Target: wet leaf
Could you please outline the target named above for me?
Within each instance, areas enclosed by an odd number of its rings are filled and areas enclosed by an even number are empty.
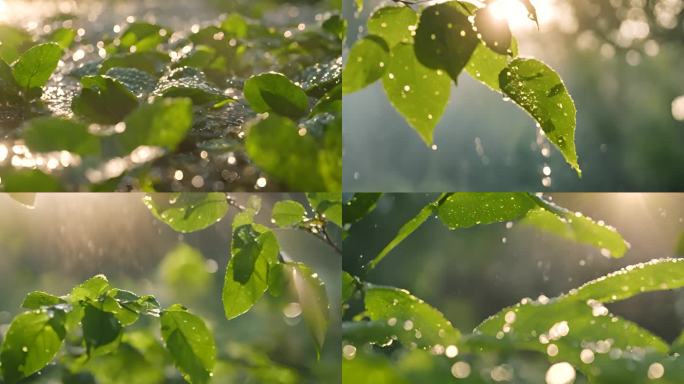
[[[490,49],[482,43],[479,43],[472,55],[465,69],[472,78],[484,84],[495,91],[501,91],[499,83],[499,74],[508,66],[509,58],[507,55],[502,55],[495,52]],[[513,56],[517,56],[517,41],[513,39],[511,45]]]
[[[382,79],[386,95],[393,106],[417,132],[427,145],[433,145],[433,131],[445,110],[450,94],[450,82],[446,80],[446,75],[440,70],[433,70],[424,66],[416,59],[413,46],[406,44],[400,44],[392,49],[386,72]]]
[[[182,67],[173,70],[168,74],[160,79],[154,92],[156,95],[160,95],[166,97],[186,97],[191,99],[195,105],[214,104],[218,103],[227,99],[222,91],[208,82],[205,76],[201,71],[194,68]]]
[[[432,69],[440,69],[446,71],[456,83],[459,75],[470,59],[479,41],[466,14],[466,10],[457,2],[449,2],[427,7],[421,14],[415,38],[415,48],[416,56],[423,65]]]
[[[350,51],[348,60],[343,73],[343,93],[348,94],[364,88],[381,78],[385,72],[385,68],[388,63],[389,57],[389,52],[387,47],[383,41],[374,36],[369,36],[355,42]]]
[[[615,228],[603,223],[599,223],[577,212],[573,212],[538,198],[538,202],[542,208],[531,210],[523,222],[534,226],[559,236],[581,243],[588,244],[600,249],[605,256],[611,256],[617,258],[622,257],[629,248],[629,245]]]
[[[72,100],[72,108],[74,113],[95,123],[102,124],[115,124],[120,122],[138,106],[138,101],[135,95],[122,83],[112,77],[96,75],[97,76],[86,76],[80,79],[83,86],[81,93]]]
[[[507,68],[500,73],[499,78],[500,87],[506,95],[527,112],[536,120],[548,139],[559,149],[568,163],[581,175],[581,171],[578,162],[575,146],[576,108],[573,101],[559,75],[552,69],[537,59],[516,59],[509,64]]]
[[[294,226],[302,222],[306,216],[306,209],[299,202],[291,200],[277,201],[272,210],[272,218],[276,225],[280,227],[289,227]]]
[[[122,333],[122,326],[113,314],[102,310],[90,304],[86,304],[84,314],[82,321],[83,337],[88,353],[91,356],[106,354],[115,350],[118,346]]]
[[[244,95],[247,100],[254,111],[261,113],[266,112],[274,112],[280,115],[297,119],[306,115],[308,107],[308,98],[305,92],[301,88],[290,81],[287,77],[279,73],[271,72],[252,76],[246,81],[244,87]]]
[[[115,67],[108,70],[105,75],[116,80],[122,84],[131,92],[139,98],[147,95],[155,89],[157,83],[156,79],[144,71],[134,68]]]
[[[472,193],[463,192],[451,194],[439,208],[439,219],[451,229],[472,227],[472,226],[517,220],[524,217],[530,210],[536,208],[536,202],[526,193]]]
[[[19,86],[27,91],[42,87],[46,85],[53,72],[54,72],[62,55],[62,48],[58,45],[54,43],[47,43],[34,46],[22,54],[16,62],[12,66],[14,78]]]
[[[101,149],[100,138],[89,133],[87,126],[79,123],[52,117],[42,117],[30,120],[24,127],[22,135],[28,147],[34,152],[44,152],[67,151],[83,156],[100,154]]]
[[[69,296],[71,303],[78,303],[85,300],[96,301],[111,288],[107,279],[104,275],[96,275],[74,288],[72,290]]]
[[[342,197],[341,193],[331,192],[320,192],[316,193],[307,193],[306,195],[312,209],[319,214],[325,217],[329,221],[340,227],[342,226]]]
[[[228,320],[235,318],[249,311],[256,302],[261,298],[268,288],[269,282],[269,270],[271,265],[277,262],[279,250],[279,246],[274,233],[264,227],[251,224],[238,224],[238,216],[233,223],[233,234],[231,246],[231,258],[227,266],[222,296],[225,315]]]
[[[227,34],[234,37],[239,38],[244,38],[248,35],[249,26],[246,20],[239,14],[235,13],[231,13],[225,17],[221,24],[221,29]]]
[[[248,155],[259,167],[276,179],[285,183],[291,188],[299,190],[325,190],[324,182],[320,174],[312,170],[312,164],[315,164],[318,158],[318,145],[315,139],[309,134],[302,136],[298,133],[300,129],[293,121],[288,118],[273,114],[265,119],[256,121],[250,124],[245,144]]]
[[[120,144],[124,152],[131,152],[139,146],[157,146],[173,151],[185,139],[186,135],[192,124],[192,101],[186,97],[176,99],[159,99],[150,104],[142,106],[131,113],[125,120],[126,130],[117,136]]]
[[[107,72],[112,68],[116,67],[135,68],[143,71],[153,76],[156,76],[164,71],[167,65],[170,61],[169,55],[161,52],[151,51],[147,52],[140,52],[120,54],[113,55],[104,60],[100,66],[99,73],[103,74]]]
[[[401,43],[413,43],[413,33],[418,22],[418,17],[415,11],[409,7],[405,6],[387,6],[378,9],[372,13],[367,23],[368,34],[377,36],[384,40],[390,49]]]
[[[21,306],[26,309],[41,309],[41,307],[47,307],[59,304],[63,304],[67,302],[63,299],[45,292],[35,291],[28,294],[25,298]]]
[[[180,305],[175,305],[161,312],[161,332],[167,348],[171,355],[176,365],[183,374],[185,379],[192,384],[200,384],[209,383],[216,361],[216,345],[212,334],[202,319],[192,314]]]
[[[16,82],[13,75],[11,67],[4,61],[0,58],[0,102],[4,102],[17,103],[19,100],[19,95],[20,91]]]
[[[380,261],[405,239],[421,226],[424,223],[437,211],[438,205],[436,201],[424,207],[416,216],[404,224],[400,228],[395,236],[368,265],[368,270],[375,268]]]
[[[343,207],[343,219],[344,225],[351,224],[359,221],[375,209],[378,201],[382,195],[382,193],[355,193],[352,197]]]
[[[162,221],[178,232],[186,233],[198,231],[206,228],[221,220],[227,213],[229,207],[224,193],[180,193],[178,194],[153,194],[147,195],[143,198],[143,202],[156,218]]]
[[[437,344],[445,346],[459,344],[461,333],[436,309],[402,289],[369,285],[365,291],[365,304],[366,310],[371,320],[385,322],[394,328],[394,334],[402,344],[408,347],[414,344],[421,348],[429,348]]]
[[[7,331],[0,355],[1,368],[5,382],[9,384],[14,384],[40,370],[50,363],[56,355],[60,348],[66,332],[64,328],[64,316],[57,312],[50,310],[41,310],[22,313],[14,318]]]

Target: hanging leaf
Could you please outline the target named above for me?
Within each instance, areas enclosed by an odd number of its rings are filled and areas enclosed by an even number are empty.
[[[559,149],[568,163],[581,175],[581,171],[578,162],[575,145],[576,111],[574,102],[558,74],[552,69],[537,59],[515,59],[499,74],[499,83],[502,91],[536,120],[548,139]]]
[[[450,94],[450,82],[446,81],[446,75],[440,70],[434,70],[426,67],[417,60],[412,46],[407,44],[400,44],[391,50],[388,67],[382,80],[386,95],[393,106],[417,132],[427,145],[433,145],[433,132],[445,110]]]

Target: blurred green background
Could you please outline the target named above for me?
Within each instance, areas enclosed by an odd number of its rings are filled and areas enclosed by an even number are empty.
[[[556,150],[537,135],[534,121],[515,105],[463,74],[435,134],[436,152],[427,147],[388,102],[380,84],[344,97],[344,184],[347,191],[404,191],[425,192],[446,190],[501,191],[521,190],[534,191],[546,188],[553,191],[681,191],[684,186],[684,99],[684,93],[684,0],[629,1],[625,0],[533,0],[539,11],[540,31],[525,16],[524,8],[518,4],[511,26],[519,41],[521,56],[533,56],[546,62],[560,73],[575,100],[578,111],[576,142],[584,177],[579,179]],[[364,12],[357,16],[352,1],[345,2],[345,15],[350,22],[346,49],[356,40],[366,19],[375,7],[390,1],[367,0]],[[549,179],[543,184],[545,166],[551,171]]]
[[[542,294],[553,297],[625,266],[658,258],[684,256],[684,251],[678,243],[684,230],[684,194],[624,194],[552,193],[545,196],[561,206],[614,226],[632,246],[622,259],[605,258],[596,248],[572,242],[521,224],[515,224],[509,229],[505,223],[449,231],[439,220],[432,218],[392,251],[364,280],[371,283],[404,288],[444,313],[455,326],[467,334],[483,320],[503,308],[516,303],[525,297],[536,298]],[[427,204],[437,198],[437,194],[390,194],[382,197],[375,211],[365,219],[353,225],[345,242],[343,269],[355,275],[360,275],[361,266],[373,258],[394,236],[397,230]],[[671,342],[679,335],[684,325],[684,290],[640,294],[631,299],[607,306],[611,311],[635,322]],[[362,309],[357,302],[344,314],[347,321]]]
[[[0,329],[4,334],[11,319],[21,311],[20,305],[26,293],[37,289],[59,295],[68,293],[73,286],[96,274],[104,273],[114,286],[141,294],[154,294],[164,307],[181,302],[191,311],[203,317],[215,334],[219,359],[213,383],[334,383],[340,380],[339,364],[340,358],[339,314],[340,278],[339,256],[318,239],[302,231],[292,230],[276,230],[283,256],[308,264],[325,282],[331,305],[330,328],[319,360],[310,334],[300,314],[292,310],[291,299],[285,295],[276,299],[267,294],[249,313],[229,322],[224,317],[221,296],[225,268],[229,257],[231,225],[234,209],[219,223],[199,232],[181,235],[155,219],[143,204],[141,194],[38,194],[33,208],[27,207],[8,195],[0,193]],[[288,198],[305,203],[303,194],[259,194],[264,203],[256,222],[270,223],[271,206],[276,201]],[[182,382],[174,369],[165,371],[168,383]],[[233,194],[236,201],[246,204],[250,194]],[[14,195],[20,199],[26,199],[28,195]],[[188,245],[198,252],[187,252]]]

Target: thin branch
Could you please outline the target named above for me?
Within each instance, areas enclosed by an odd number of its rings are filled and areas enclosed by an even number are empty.
[[[327,221],[315,214],[315,217],[307,220],[295,228],[297,228],[304,231],[312,235],[318,239],[324,242],[341,256],[343,251],[338,246],[331,238],[326,228]],[[226,200],[228,204],[242,212],[246,211],[248,209],[241,205],[234,199],[230,195],[226,195]]]

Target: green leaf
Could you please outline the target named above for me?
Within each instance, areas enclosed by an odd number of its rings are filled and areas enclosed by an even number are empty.
[[[166,97],[186,97],[191,99],[195,105],[215,104],[225,100],[232,100],[227,98],[222,91],[208,82],[203,72],[195,68],[181,67],[173,70],[168,74],[160,79],[154,92],[154,94]]]
[[[112,352],[118,347],[122,333],[122,325],[112,313],[106,312],[98,308],[91,304],[86,304],[82,321],[83,336],[87,351],[90,356],[106,354]]]
[[[223,20],[221,24],[221,28],[224,32],[230,36],[238,38],[243,38],[247,37],[249,26],[245,19],[241,15],[237,13],[231,13]]]
[[[363,346],[367,344],[375,344],[381,346],[389,345],[393,340],[396,335],[395,325],[393,326],[388,324],[388,321],[348,321],[342,323],[342,337],[344,341],[356,346]],[[391,324],[395,324],[392,320]]]
[[[348,94],[364,88],[381,78],[385,72],[385,68],[388,62],[389,56],[389,51],[384,41],[381,40],[374,36],[369,36],[355,42],[350,51],[348,60],[343,73],[343,93]]]
[[[135,95],[122,83],[112,77],[96,75],[97,76],[86,76],[80,79],[83,86],[81,93],[72,100],[72,108],[74,113],[95,123],[102,124],[115,124],[120,122],[138,106],[138,101]]]
[[[291,200],[287,200],[285,201],[279,201],[274,204],[272,211],[272,218],[276,225],[280,227],[290,227],[301,223],[306,217],[306,209],[298,202]]]
[[[449,99],[450,91],[450,83],[442,71],[429,69],[420,63],[417,59],[412,45],[402,43],[393,48],[390,53],[390,59],[385,74],[382,79],[385,92],[390,102],[394,107],[418,133],[427,145],[433,145],[433,131],[444,112]]]
[[[12,170],[11,169],[0,172],[0,180],[5,192],[62,192],[64,189],[60,182],[53,177],[44,173],[39,170],[28,170],[24,169],[18,170]]]
[[[23,29],[8,25],[0,25],[0,40],[3,44],[0,44],[0,59],[8,63],[12,63],[19,58],[22,52],[30,45],[32,40],[31,35],[23,30]]]
[[[152,92],[155,88],[157,83],[156,79],[144,71],[134,68],[115,67],[108,70],[105,74],[105,76],[112,78],[116,80],[123,85],[132,93],[137,97],[140,98]]]
[[[177,99],[158,99],[151,104],[142,106],[130,114],[125,120],[126,130],[118,136],[118,140],[125,152],[131,152],[139,146],[157,146],[173,151],[185,138],[186,134],[192,126],[192,100],[185,98]]]
[[[413,43],[413,35],[419,18],[414,10],[406,6],[387,6],[378,9],[372,13],[367,23],[367,27],[369,35],[374,35],[379,37],[384,40],[390,49],[400,43]]]
[[[47,307],[66,303],[65,299],[43,292],[39,291],[35,291],[28,294],[25,298],[21,306],[26,309],[39,309],[42,307]]]
[[[544,354],[552,343],[558,352],[549,359],[553,361],[568,361],[595,382],[616,382],[606,379],[617,373],[609,370],[603,371],[604,365],[616,360],[607,350],[617,349],[628,351],[639,350],[642,357],[635,360],[629,353],[618,357],[620,366],[631,365],[630,371],[645,371],[652,360],[651,355],[655,352],[664,358],[670,347],[661,339],[635,324],[609,313],[602,303],[623,300],[643,292],[676,289],[684,286],[684,261],[677,259],[661,259],[628,267],[590,282],[561,296],[551,299],[544,297],[534,301],[527,299],[514,306],[506,308],[483,322],[476,330],[476,334],[495,336],[503,342],[512,342],[516,349],[537,351]],[[581,351],[589,349],[595,359],[592,365],[587,365],[580,360]],[[603,367],[594,371],[591,366]],[[635,367],[645,362],[645,366]]]
[[[261,298],[268,288],[270,265],[277,262],[279,250],[278,242],[273,232],[264,227],[251,224],[240,225],[236,220],[243,220],[236,216],[233,225],[233,234],[231,246],[231,258],[227,267],[222,296],[225,314],[227,319],[233,319],[247,312]]]
[[[390,252],[424,223],[436,212],[441,198],[438,200],[425,206],[416,216],[404,224],[400,228],[395,236],[368,265],[367,270],[375,268],[386,256]]]
[[[494,14],[489,6],[476,10],[474,25],[481,39],[485,44],[489,48],[493,51],[500,54],[509,54],[513,38],[507,20],[498,18]]]
[[[368,285],[365,291],[365,308],[371,320],[376,321],[382,321],[393,327],[397,339],[408,347],[414,343],[420,348],[430,348],[437,344],[446,346],[459,344],[461,333],[436,309],[402,289]]]
[[[143,71],[153,76],[156,76],[164,71],[170,61],[169,55],[162,52],[148,51],[114,55],[107,58],[100,67],[99,73],[103,74],[107,72],[112,68],[117,67],[135,68]]]
[[[441,69],[447,72],[456,83],[459,75],[470,59],[479,41],[462,5],[457,2],[449,2],[428,7],[422,12],[415,37],[415,53],[420,63],[429,68],[436,69]]]
[[[354,293],[357,289],[357,279],[346,271],[342,271],[342,301],[344,302],[348,300],[352,297]]]
[[[208,290],[212,280],[211,274],[207,271],[206,262],[200,251],[184,243],[180,243],[167,254],[162,261],[159,267],[161,277],[165,284],[173,289],[177,294],[187,296],[194,297],[200,294],[204,293]]]
[[[272,114],[265,119],[257,120],[249,125],[245,146],[248,154],[252,161],[274,178],[287,184],[290,188],[300,190],[325,190],[324,182],[320,174],[312,170],[312,164],[316,164],[319,154],[317,141],[309,134],[299,135],[300,127],[288,118]]]
[[[82,156],[99,154],[101,150],[100,139],[96,136],[89,133],[88,127],[83,124],[53,117],[42,117],[29,120],[23,129],[23,137],[28,147],[35,152],[43,152],[68,151]]]
[[[14,384],[40,370],[53,360],[61,346],[65,335],[63,312],[47,309],[26,312],[15,317],[8,328],[0,356],[1,367],[4,379],[7,384]]]
[[[152,194],[144,196],[143,201],[153,215],[176,231],[186,233],[198,231],[206,228],[221,220],[227,213],[229,208],[225,194],[216,192],[217,193],[194,193],[164,194]]]
[[[167,40],[170,33],[158,25],[142,22],[134,22],[129,25],[120,37],[120,49],[126,51],[143,52],[156,50],[157,46]]]
[[[342,197],[341,193],[329,192],[319,192],[315,193],[307,193],[306,195],[310,205],[315,212],[321,215],[329,221],[340,227],[342,226]]]
[[[72,28],[60,28],[55,30],[49,35],[48,40],[57,44],[63,49],[65,50],[69,48],[73,42],[77,34],[76,30]]]
[[[16,82],[13,75],[11,67],[4,61],[0,58],[0,102],[5,102],[16,103],[20,100],[19,95],[20,91]]]
[[[216,359],[216,348],[212,333],[201,318],[190,313],[184,308],[179,305],[175,305],[161,312],[161,332],[167,348],[171,355],[176,365],[190,384],[201,384],[208,383],[212,374]]]
[[[636,295],[647,292],[678,289],[684,286],[684,259],[655,259],[648,262],[632,265],[587,283],[577,289],[570,292],[568,299],[583,301],[593,300],[603,303],[609,303],[627,299]]]
[[[358,222],[375,209],[378,201],[382,195],[382,193],[355,193],[349,201],[343,206],[343,218],[344,226]]]
[[[580,243],[587,244],[601,249],[601,253],[608,257],[613,257],[617,258],[622,257],[629,248],[629,244],[622,237],[614,228],[602,223],[598,223],[578,212],[572,212],[564,208],[559,207],[544,201],[542,207],[530,211],[523,222],[559,236]]]
[[[468,228],[474,226],[516,220],[522,218],[532,209],[536,207],[536,202],[526,193],[461,193],[452,193],[439,208],[439,219],[451,229],[462,228]]]
[[[96,275],[73,289],[69,296],[72,303],[76,303],[87,300],[96,301],[111,288],[107,279],[104,275]]]
[[[91,359],[85,364],[84,368],[95,377],[97,384],[103,384],[138,383],[153,384],[162,383],[164,380],[164,372],[154,359],[155,358],[135,347],[130,343],[126,342],[122,342],[117,350],[110,354]]]
[[[324,283],[309,267],[301,263],[289,263],[284,265],[284,269],[289,276],[293,291],[296,293],[298,300],[302,309],[302,314],[313,337],[316,342],[319,353],[324,343],[329,323],[330,310],[329,303]]]
[[[508,65],[509,60],[509,56],[499,54],[493,51],[482,43],[479,43],[472,55],[465,69],[470,76],[476,80],[484,84],[493,90],[500,92],[499,75]],[[517,41],[513,38],[511,45],[511,49],[515,57],[517,54]]]
[[[269,112],[274,112],[280,115],[296,119],[300,118],[306,115],[309,101],[307,96],[303,89],[291,82],[284,74],[272,72],[252,76],[246,80],[244,86],[244,96],[253,110],[260,113]]]
[[[535,119],[549,140],[558,147],[567,162],[581,175],[581,171],[578,162],[575,145],[576,109],[573,101],[559,75],[552,69],[537,59],[515,59],[499,74],[499,81],[502,91]]]
[[[17,61],[13,65],[13,72],[15,80],[19,86],[28,91],[41,87],[47,84],[50,77],[55,70],[62,55],[62,49],[58,44],[52,43],[48,43],[35,46],[23,53]]]

